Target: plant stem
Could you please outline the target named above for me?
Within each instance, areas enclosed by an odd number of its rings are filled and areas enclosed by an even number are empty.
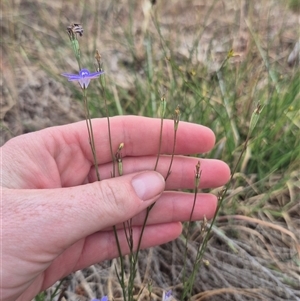
[[[160,156],[161,151],[162,139],[163,122],[163,116],[161,116],[160,131],[159,139],[159,143],[158,152],[155,165],[154,170],[155,171],[156,171],[158,163]]]
[[[110,150],[113,166],[112,177],[115,177],[115,158],[113,150],[112,143],[111,130],[109,113],[108,109],[106,93],[105,86],[104,88],[105,83],[104,80],[105,82],[104,75],[101,79],[100,83],[101,85],[101,90],[104,100],[105,104],[105,108],[108,125],[108,129],[109,141]]]
[[[187,296],[187,292],[190,296],[190,286],[194,283],[190,281],[186,281],[186,263],[187,259],[188,247],[189,236],[192,220],[192,218],[194,211],[197,197],[198,189],[200,183],[201,173],[200,166],[200,162],[199,160],[196,166],[195,180],[194,185],[194,199],[192,208],[189,219],[187,230],[185,245],[184,262],[182,283],[183,283],[184,288],[181,300],[182,300]],[[192,274],[195,271],[196,267],[194,266]]]
[[[172,151],[171,159],[168,170],[167,174],[165,178],[165,180],[166,182],[168,178],[171,173],[171,168],[172,166],[175,153],[175,149],[177,137],[177,129],[175,129],[174,132],[173,146]]]
[[[117,245],[118,253],[120,258],[121,274],[121,279],[118,274],[117,267],[116,269],[116,273],[119,280],[120,284],[122,288],[123,295],[124,301],[127,301],[126,294],[125,284],[124,275],[124,262],[120,245],[117,233],[116,226],[113,226],[113,230],[115,238]]]
[[[96,173],[97,180],[100,181],[100,174],[99,172],[97,159],[96,150],[93,131],[91,119],[88,107],[87,95],[86,94],[86,89],[83,89],[84,102],[85,106],[86,121],[88,132],[89,138],[89,142],[91,147],[93,158],[94,165]]]
[[[175,109],[173,118],[174,124],[174,134],[173,145],[171,159],[169,167],[165,180],[166,181],[171,173],[171,169],[175,153],[176,142],[177,138],[177,132],[179,124],[180,118],[180,111],[179,104]]]

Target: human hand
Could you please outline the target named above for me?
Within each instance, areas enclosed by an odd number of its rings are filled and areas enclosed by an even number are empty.
[[[138,240],[147,207],[157,201],[151,212],[143,236],[141,248],[146,248],[173,240],[181,233],[181,222],[189,219],[193,202],[193,195],[173,190],[193,188],[195,166],[199,159],[191,157],[175,156],[170,176],[165,184],[164,178],[168,169],[173,140],[173,121],[165,119],[162,140],[162,153],[166,154],[159,159],[157,172],[152,171],[155,164],[158,145],[160,120],[141,117],[124,116],[111,118],[111,126],[113,149],[116,150],[122,141],[125,146],[122,151],[124,176],[111,178],[112,165],[107,130],[107,122],[106,118],[93,120],[93,125],[99,168],[102,181],[96,182],[95,171],[85,122],[50,128],[41,131],[20,136],[9,141],[1,148],[2,156],[1,168],[2,176],[2,273],[1,300],[30,300],[38,293],[70,273],[101,261],[117,257],[118,253],[112,227],[117,224],[120,243],[123,254],[129,252],[127,243],[121,223],[133,217],[133,232],[134,242]],[[210,151],[214,144],[214,136],[210,129],[196,124],[180,122],[177,134],[176,154],[186,155]],[[228,181],[230,172],[227,164],[217,160],[201,159],[201,188],[219,187]],[[211,218],[215,212],[217,201],[214,195],[198,193],[193,219]]]

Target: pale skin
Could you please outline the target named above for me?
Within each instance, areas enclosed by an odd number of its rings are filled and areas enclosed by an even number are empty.
[[[111,125],[113,148],[115,152],[122,141],[125,145],[122,151],[124,176],[111,178],[112,165],[107,132],[107,122],[106,118],[93,120],[93,124],[101,182],[95,181],[96,177],[85,122],[50,128],[41,131],[20,136],[10,140],[1,148],[2,158],[1,166],[2,194],[1,202],[2,212],[2,267],[1,300],[30,300],[37,294],[70,273],[101,261],[117,257],[118,253],[112,228],[115,224],[118,229],[118,235],[123,253],[129,252],[121,224],[125,221],[133,217],[134,241],[138,240],[147,207],[156,202],[150,214],[142,242],[142,249],[168,242],[179,236],[182,230],[181,222],[189,219],[193,201],[193,194],[173,190],[193,188],[195,167],[199,158],[183,157],[187,155],[207,152],[214,147],[215,137],[211,130],[200,125],[180,122],[177,136],[176,155],[168,181],[164,181],[169,165],[173,142],[173,120],[164,121],[162,151],[165,155],[159,161],[157,172],[153,172],[158,146],[160,120],[133,116],[111,117]],[[223,185],[228,181],[230,174],[229,167],[223,162],[218,160],[200,159],[202,174],[199,188],[211,188]],[[200,220],[205,216],[209,219],[214,215],[218,199],[212,194],[199,193],[193,216],[193,220]]]

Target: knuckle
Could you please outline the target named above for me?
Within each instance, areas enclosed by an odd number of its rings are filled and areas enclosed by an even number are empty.
[[[124,195],[130,197],[130,192],[128,188],[124,185],[123,184],[117,185],[111,185],[110,181],[108,180],[103,180],[102,182],[101,180],[100,191],[100,197],[104,202],[108,211],[108,215],[110,212],[114,215],[118,215],[119,213],[121,217],[128,209],[126,205],[126,203],[124,199]]]

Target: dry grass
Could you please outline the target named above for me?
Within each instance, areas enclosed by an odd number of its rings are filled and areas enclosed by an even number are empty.
[[[204,258],[206,264],[202,265],[201,270],[196,279],[194,294],[191,300],[298,300],[300,296],[299,272],[300,236],[298,230],[300,226],[300,206],[299,202],[300,186],[299,178],[295,178],[294,182],[287,185],[293,188],[289,191],[284,191],[275,195],[260,194],[250,199],[252,203],[246,209],[242,200],[236,209],[239,215],[223,215],[218,218],[217,223],[213,229],[213,234]],[[136,298],[143,300],[161,300],[162,290],[172,289],[179,297],[182,288],[180,276],[182,272],[183,260],[183,253],[185,249],[185,241],[183,236],[172,243],[143,252],[142,258],[139,263],[139,270],[136,281]],[[112,265],[108,263],[93,266],[83,271],[78,271],[70,278],[68,295],[71,300],[84,300],[89,299],[96,295],[108,294],[110,299],[121,300],[121,289],[114,274],[114,265],[119,263],[115,260]],[[195,225],[192,241],[189,245],[188,270],[192,269],[198,244],[199,228]],[[233,195],[243,196],[245,194],[238,189],[232,191],[227,200],[231,200]],[[260,210],[255,206],[264,199],[264,205],[259,204]],[[150,295],[149,280],[153,283]],[[81,297],[77,296],[79,289],[82,293]],[[230,202],[226,202],[225,207],[230,206]],[[249,213],[252,208],[253,212]]]

